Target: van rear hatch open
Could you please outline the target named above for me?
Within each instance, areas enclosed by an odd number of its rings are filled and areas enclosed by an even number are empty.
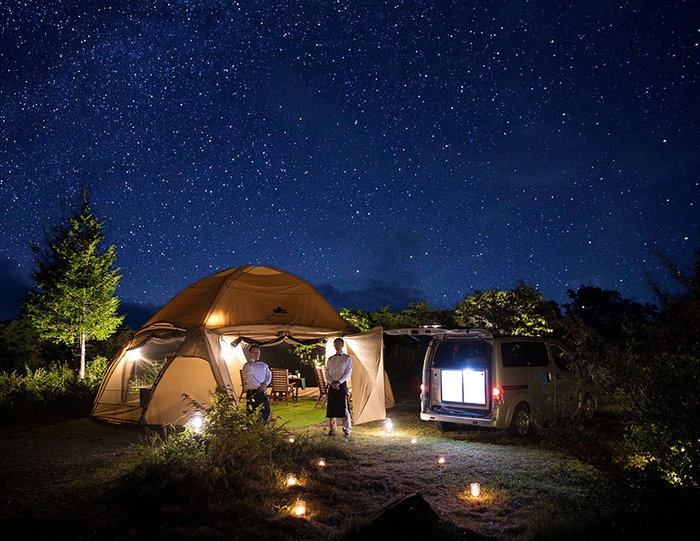
[[[462,408],[482,413],[490,408],[491,395],[490,388],[491,345],[493,337],[491,333],[482,329],[448,329],[432,327],[421,327],[389,330],[384,333],[391,335],[406,335],[416,337],[429,337],[431,341],[430,348],[434,349],[432,366],[424,366],[423,380],[430,383],[428,388],[429,404],[423,404],[433,410],[444,408],[451,409]]]

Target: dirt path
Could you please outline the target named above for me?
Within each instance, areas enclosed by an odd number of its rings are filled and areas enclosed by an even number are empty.
[[[93,472],[93,478],[98,483],[109,479],[100,480],[101,470],[109,471],[100,465],[128,451],[130,444],[142,441],[144,432],[142,428],[105,425],[83,418],[48,424],[4,425],[0,427],[0,518],[0,530],[4,535],[8,532],[21,532],[23,527],[31,527],[32,522],[45,519],[55,513],[57,517],[66,509],[81,505],[79,499],[92,497],[84,487],[75,486],[76,469]]]

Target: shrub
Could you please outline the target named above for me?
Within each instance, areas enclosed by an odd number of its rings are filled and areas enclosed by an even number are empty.
[[[292,470],[303,476],[303,471],[297,471],[311,446],[305,437],[297,438],[293,445],[288,441],[290,433],[273,419],[264,423],[257,414],[249,415],[230,400],[223,391],[218,391],[213,398],[213,405],[205,413],[205,428],[198,435],[189,425],[179,432],[172,427],[163,434],[153,434],[145,444],[135,446],[138,459],[135,474],[148,499],[157,501],[164,505],[194,506],[210,504],[224,492],[228,501],[249,501],[253,507],[261,510],[279,507],[276,503],[282,493],[286,473]]]
[[[73,415],[87,415],[95,397],[98,388],[107,369],[107,360],[101,356],[88,364],[85,380],[79,381],[76,371],[61,364],[54,364],[47,368],[32,369],[26,366],[23,374],[16,372],[0,372],[0,414],[11,419],[36,417],[51,412]]]
[[[103,356],[98,356],[92,361],[87,363],[83,383],[88,389],[96,394],[97,391],[103,380],[109,366],[109,362],[107,358]]]

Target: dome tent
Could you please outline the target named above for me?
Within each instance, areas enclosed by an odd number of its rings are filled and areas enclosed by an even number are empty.
[[[346,351],[353,357],[353,416],[356,424],[384,419],[387,407],[394,406],[393,395],[383,367],[383,334],[380,328],[362,334],[341,317],[333,307],[308,283],[286,272],[269,267],[245,266],[220,272],[191,285],[175,296],[131,336],[112,362],[96,396],[90,417],[111,422],[150,425],[185,424],[198,405],[208,406],[216,387],[224,388],[232,400],[236,401],[241,389],[240,370],[246,361],[245,350],[248,344],[272,345],[284,342],[292,343],[322,341],[342,336],[346,342]]]

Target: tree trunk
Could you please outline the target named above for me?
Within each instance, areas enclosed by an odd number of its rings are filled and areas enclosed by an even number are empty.
[[[80,332],[80,365],[78,374],[78,378],[81,382],[85,376],[86,356],[85,347],[86,341],[85,336],[85,332]]]

